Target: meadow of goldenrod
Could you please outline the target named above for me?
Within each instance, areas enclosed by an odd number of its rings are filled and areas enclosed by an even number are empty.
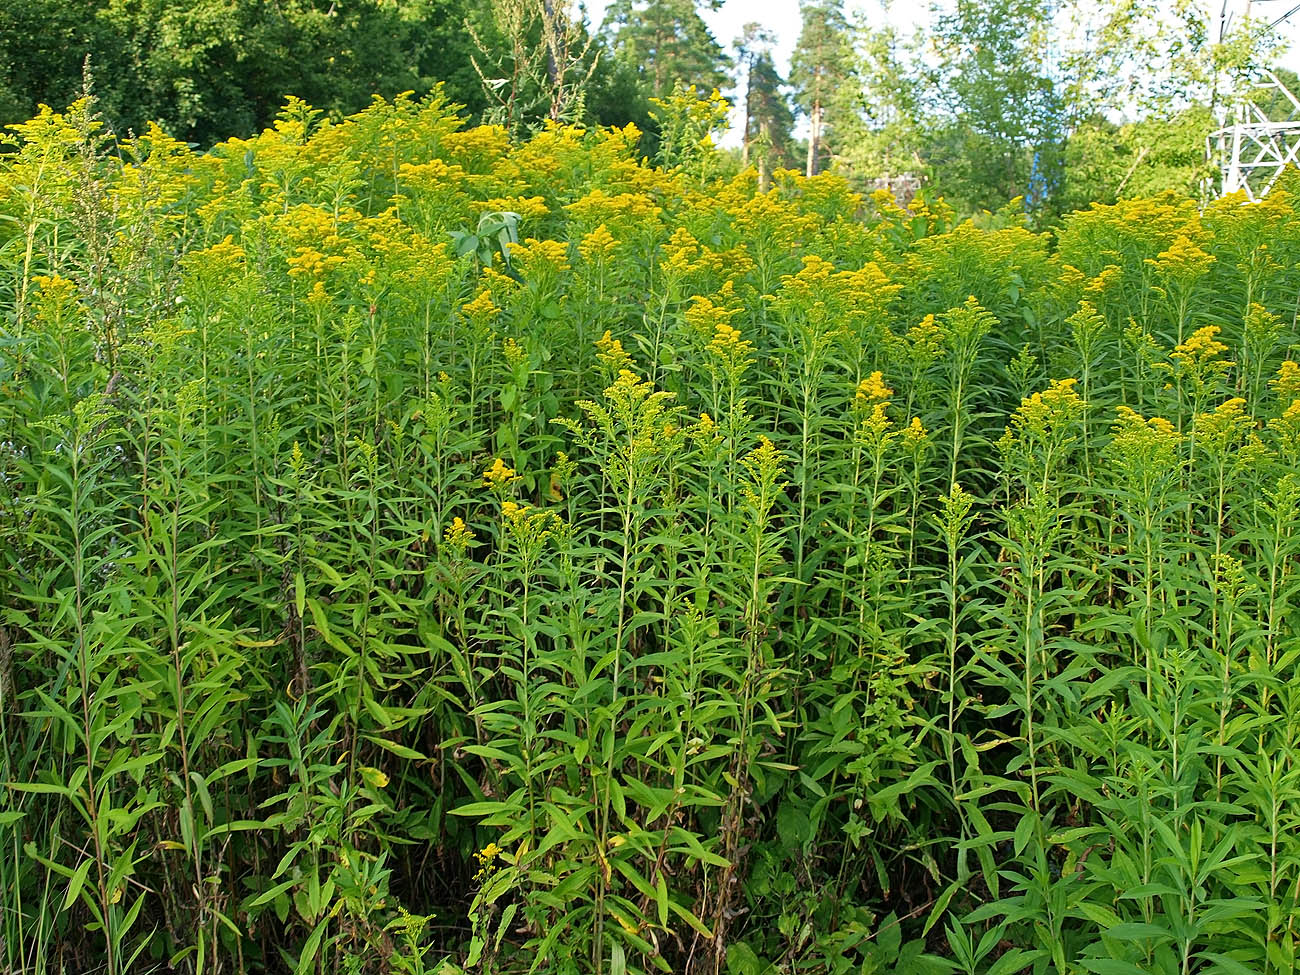
[[[376,104],[337,124],[292,101],[274,129],[199,154],[158,130],[110,143],[85,102],[19,126],[0,172],[0,949],[11,972],[366,972],[1291,973],[1300,925],[1300,384],[1297,196],[1280,186],[1261,203],[1156,198],[1095,207],[1035,233],[1014,207],[960,222],[943,204],[860,197],[837,175],[718,176],[702,164],[662,170],[637,157],[638,132],[552,127],[519,144],[494,127],[467,128],[439,96]]]

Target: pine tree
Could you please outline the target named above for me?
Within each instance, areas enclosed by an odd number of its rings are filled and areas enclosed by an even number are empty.
[[[784,84],[769,51],[760,51],[749,73],[746,111],[750,127],[746,133],[746,145],[752,144],[758,163],[761,189],[766,190],[772,168],[788,167],[792,161],[790,154],[794,118],[784,89]]]
[[[801,7],[802,27],[792,61],[791,81],[795,87],[796,102],[809,120],[810,127],[806,170],[808,176],[815,175],[821,165],[821,156],[828,142],[828,135],[833,130],[832,117],[843,102],[843,93],[849,89],[854,67],[854,54],[849,25],[843,9],[842,0],[805,0]]]
[[[770,31],[754,21],[744,24],[741,35],[732,43],[736,50],[736,63],[738,71],[737,88],[745,90],[744,103],[745,114],[742,130],[743,135],[742,150],[742,165],[749,165],[753,130],[751,104],[754,64],[761,53],[769,47],[773,41],[773,36]]]
[[[604,29],[617,58],[637,72],[648,95],[652,97],[664,97],[671,93],[677,81],[707,90],[726,86],[729,59],[710,31],[701,14],[698,0],[616,0],[607,11]],[[711,0],[709,6],[716,9],[721,0]]]

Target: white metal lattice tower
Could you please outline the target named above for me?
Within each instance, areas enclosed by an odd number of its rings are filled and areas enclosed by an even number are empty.
[[[1252,202],[1264,198],[1288,166],[1300,164],[1300,98],[1271,70],[1263,69],[1253,74],[1235,79],[1228,85],[1227,98],[1218,108],[1219,128],[1207,138],[1207,152],[1211,161],[1217,163],[1221,178],[1216,194],[1221,196],[1243,191]],[[1232,0],[1223,0],[1219,21],[1219,41],[1226,40],[1233,26]],[[1288,10],[1265,26],[1264,31],[1274,31],[1300,11],[1300,3],[1286,0]],[[1248,30],[1253,1],[1245,0],[1243,19]],[[1270,0],[1252,0],[1258,4],[1269,4]]]

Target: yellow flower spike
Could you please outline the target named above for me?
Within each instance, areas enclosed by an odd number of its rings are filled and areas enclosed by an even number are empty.
[[[598,359],[612,371],[617,373],[628,372],[633,362],[631,356],[624,349],[620,340],[612,338],[611,332],[607,329],[596,343]]]
[[[528,238],[523,244],[515,243],[510,245],[510,252],[513,261],[519,265],[525,277],[530,279],[539,274],[555,275],[570,269],[566,245],[557,241]]]
[[[717,302],[712,298],[698,295],[691,298],[691,303],[683,314],[684,321],[699,338],[717,342],[717,335],[726,334],[722,330],[724,326],[730,328],[730,322],[742,309],[738,307],[729,307],[724,303],[729,299],[734,300],[734,293],[729,281],[716,297],[723,299],[723,302]],[[738,340],[740,332],[731,328]]]
[[[595,229],[583,236],[578,249],[580,255],[586,263],[596,263],[612,255],[616,247],[616,240],[607,228],[606,224],[601,223]]]
[[[513,337],[505,337],[502,344],[502,351],[508,365],[513,369],[527,363],[528,357],[522,346]]]
[[[505,464],[501,457],[494,458],[493,464],[484,471],[482,476],[484,486],[495,489],[499,489],[519,479],[515,470]]]
[[[630,226],[657,218],[662,211],[646,194],[635,192],[612,195],[598,188],[592,190],[583,197],[564,208],[579,221],[588,225],[602,224],[607,222]]]
[[[1123,277],[1123,269],[1116,265],[1109,265],[1086,283],[1083,290],[1085,294],[1093,298],[1102,297],[1118,286]]]
[[[1254,420],[1246,411],[1246,401],[1238,396],[1226,401],[1212,411],[1199,414],[1194,418],[1194,429],[1198,440],[1211,455],[1223,455],[1227,449],[1243,440],[1254,424]]]
[[[904,445],[910,452],[914,452],[929,443],[929,434],[919,417],[913,417],[902,433]]]
[[[883,375],[880,370],[876,370],[868,377],[859,382],[856,391],[855,398],[859,404],[889,400],[894,394],[894,390],[886,386],[883,381]]]
[[[476,538],[476,533],[469,529],[461,517],[456,516],[444,531],[444,541],[457,555],[463,555]]]
[[[1078,419],[1088,404],[1074,391],[1079,380],[1072,378],[1062,380],[1052,380],[1047,390],[1034,393],[1022,399],[1021,405],[1012,418],[1012,425],[1020,432],[1042,437],[1052,431]]]
[[[1184,284],[1188,283],[1204,275],[1215,262],[1216,258],[1200,248],[1187,235],[1179,233],[1168,249],[1159,253],[1155,259],[1147,259],[1146,264],[1152,267],[1163,277]]]
[[[1216,358],[1228,349],[1227,345],[1214,338],[1221,332],[1220,326],[1208,325],[1196,330],[1192,336],[1175,348],[1172,357],[1189,367],[1206,360]]]
[[[1281,401],[1300,397],[1300,363],[1289,359],[1282,362],[1276,376],[1269,384]]]
[[[1119,406],[1112,440],[1107,449],[1130,479],[1141,479],[1149,475],[1163,473],[1171,470],[1180,463],[1180,450],[1183,438],[1170,421],[1161,417],[1145,418],[1127,406]]]
[[[513,212],[518,214],[525,220],[537,220],[548,215],[550,211],[542,196],[516,197],[495,197],[487,199],[479,205],[479,212],[484,213]]]
[[[1277,435],[1279,442],[1279,448],[1282,454],[1293,462],[1300,457],[1300,397],[1296,397],[1280,416],[1269,421],[1267,426]]]
[[[724,322],[718,322],[715,328],[715,334],[711,346],[714,351],[724,355],[734,352],[744,341],[739,330]]]
[[[461,310],[469,319],[481,322],[487,322],[499,314],[500,310],[493,301],[491,290],[485,288],[471,301],[462,305]]]

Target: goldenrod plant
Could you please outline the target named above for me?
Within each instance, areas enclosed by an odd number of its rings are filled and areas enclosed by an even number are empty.
[[[836,172],[727,175],[710,143],[724,104],[683,89],[656,105],[664,132],[656,164],[640,157],[635,129],[468,127],[441,95],[385,101],[338,121],[292,99],[269,130],[198,152],[157,130],[113,141],[87,100],[14,128],[0,171],[0,964],[20,972],[603,973],[1290,973],[1300,937],[1300,727],[1295,672],[1300,646],[1300,238],[1294,182],[1282,181],[1262,203],[1227,197],[1204,208],[1171,195],[1095,206],[1036,232],[1012,208],[960,222],[941,200],[860,197]]]

